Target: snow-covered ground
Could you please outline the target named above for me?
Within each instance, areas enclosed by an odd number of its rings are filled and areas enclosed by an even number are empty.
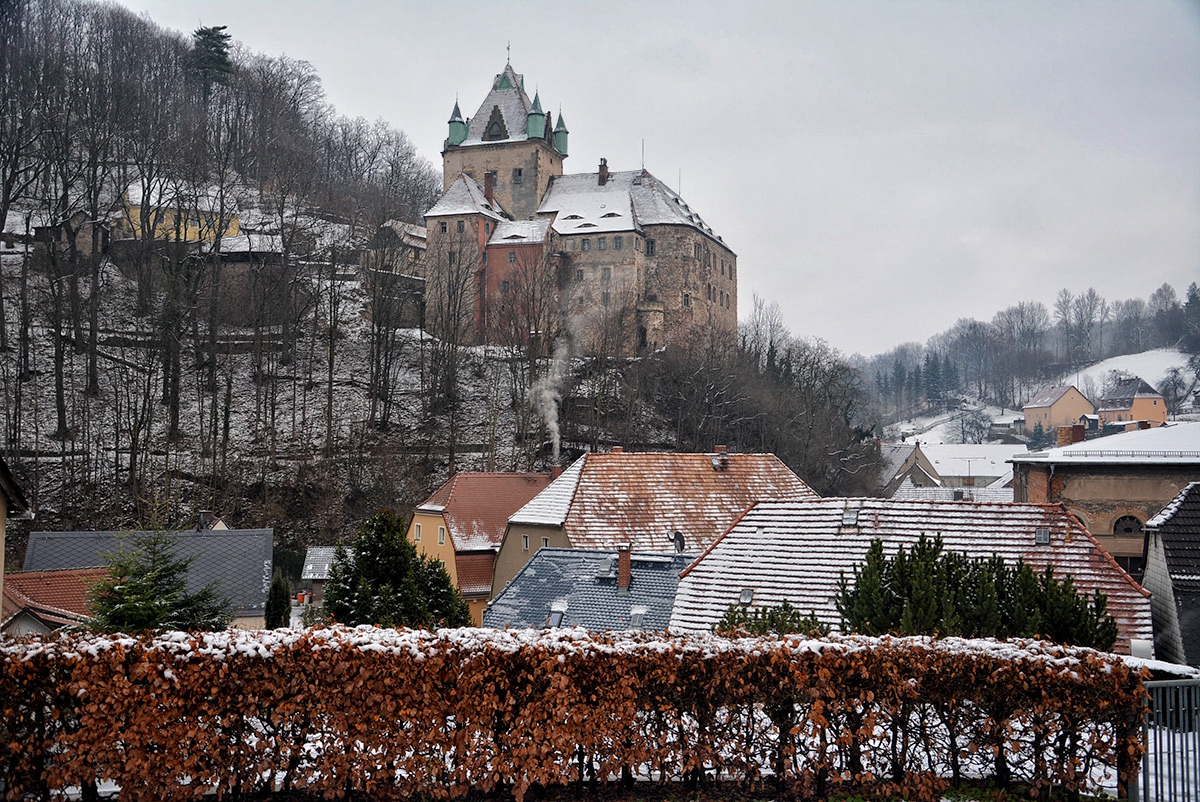
[[[1073,385],[1091,399],[1095,400],[1099,395],[1109,374],[1115,371],[1139,377],[1157,388],[1172,368],[1185,369],[1188,361],[1188,355],[1176,348],[1160,348],[1136,354],[1131,354],[1113,357],[1062,375],[1058,383]],[[1088,393],[1087,387],[1093,388],[1093,393]]]

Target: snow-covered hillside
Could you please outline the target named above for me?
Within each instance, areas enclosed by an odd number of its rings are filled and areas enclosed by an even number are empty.
[[[1176,348],[1162,348],[1135,354],[1131,354],[1110,358],[1065,374],[1060,377],[1059,384],[1076,386],[1079,390],[1093,400],[1098,397],[1110,372],[1117,371],[1140,377],[1156,388],[1172,368],[1185,368],[1188,361],[1188,355]],[[1087,387],[1093,388],[1095,392],[1089,393]]]

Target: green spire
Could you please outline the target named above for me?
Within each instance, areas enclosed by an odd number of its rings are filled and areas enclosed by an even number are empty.
[[[545,131],[545,116],[540,103],[540,97],[535,90],[535,97],[531,108],[527,118],[527,137],[531,139],[539,139],[544,137]]]
[[[561,111],[560,110],[554,132],[554,146],[556,150],[564,156],[568,156],[568,130],[565,124]]]
[[[461,144],[466,139],[468,128],[466,122],[463,120],[457,99],[449,122],[449,129],[448,144],[453,146]]]

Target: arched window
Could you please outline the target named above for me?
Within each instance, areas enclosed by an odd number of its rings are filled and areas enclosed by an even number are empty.
[[[1128,515],[1117,518],[1113,526],[1113,534],[1124,536],[1140,536],[1143,532],[1143,523],[1134,516]]]
[[[499,121],[492,121],[488,127],[486,132],[485,139],[488,141],[494,141],[501,140],[505,138],[503,127]]]

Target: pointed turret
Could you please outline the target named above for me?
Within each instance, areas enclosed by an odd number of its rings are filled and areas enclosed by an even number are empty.
[[[468,128],[467,124],[462,117],[457,99],[452,114],[452,116],[448,122],[449,128],[448,144],[452,146],[460,145],[467,138]]]
[[[568,130],[565,124],[561,111],[560,110],[558,117],[553,136],[555,149],[565,157],[568,155]]]
[[[545,134],[545,115],[542,109],[539,93],[535,92],[535,97],[527,118],[527,135],[529,139],[542,138]]]

